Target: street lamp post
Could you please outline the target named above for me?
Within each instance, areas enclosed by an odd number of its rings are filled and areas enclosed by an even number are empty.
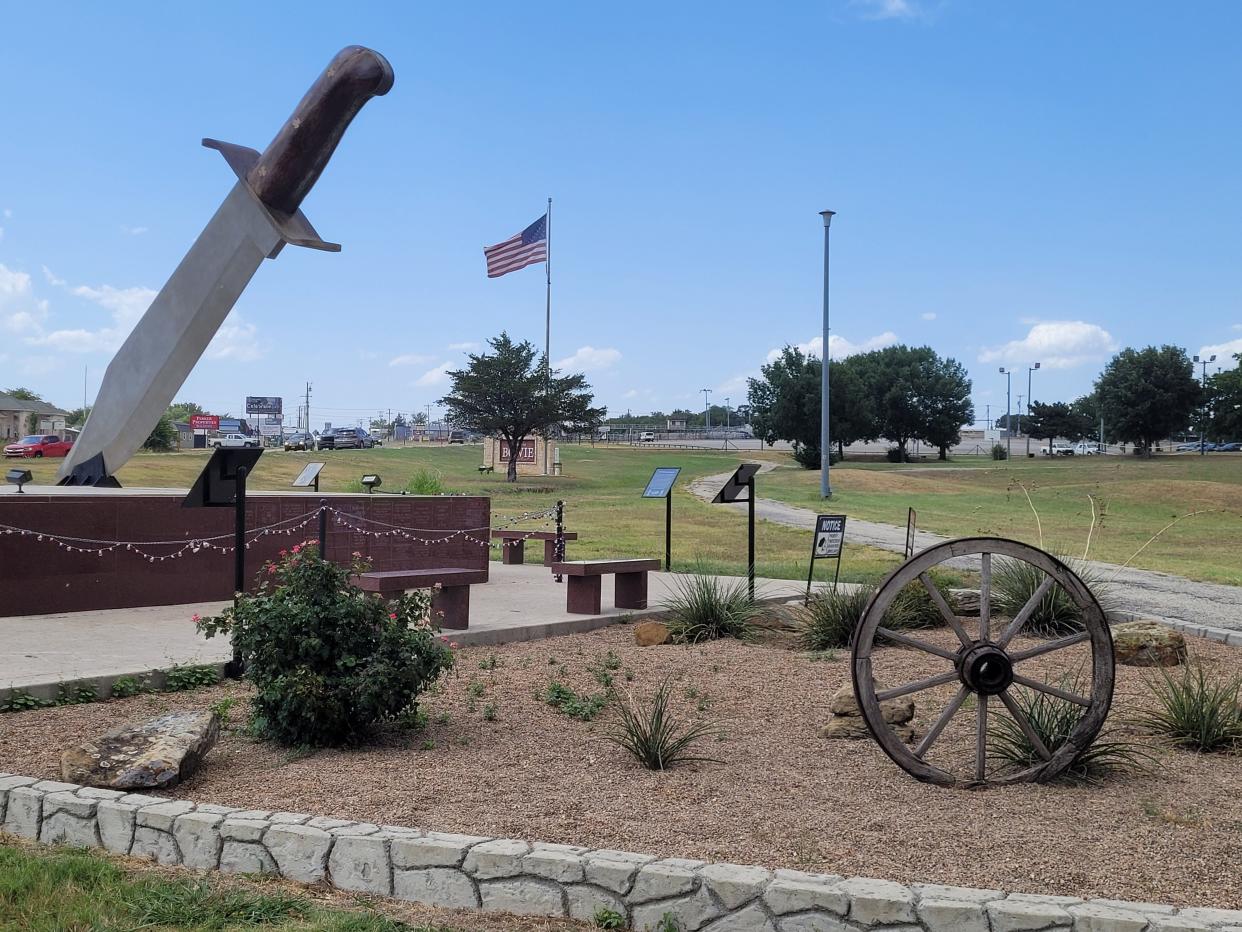
[[[831,219],[836,212],[829,210],[819,212],[823,220],[824,234],[822,351],[821,356],[821,498],[830,498],[832,494],[830,479],[830,410],[829,404],[830,328],[829,295],[829,235]]]
[[[1201,413],[1199,438],[1200,452],[1201,456],[1205,455],[1205,424],[1207,413],[1206,400]],[[1193,359],[1195,363],[1201,364],[1202,370],[1201,386],[1204,390],[1206,386],[1206,369],[1208,365],[1216,360],[1216,355],[1212,354],[1209,358],[1201,359],[1199,355],[1195,355]]]
[[[726,420],[726,431],[731,427],[730,408],[730,402],[731,400],[729,396],[725,396]]]
[[[707,436],[706,432],[710,430],[710,413],[709,396],[712,390],[708,388],[704,388],[700,390],[704,394],[705,398],[705,440]]]
[[[1029,458],[1030,452],[1030,409],[1032,401],[1031,384],[1031,379],[1032,373],[1040,368],[1040,362],[1035,362],[1033,366],[1028,368],[1028,381],[1027,404],[1028,424],[1026,440],[1026,452]],[[1051,438],[1049,438],[1051,449]]]
[[[1005,419],[1006,423],[1006,459],[1011,460],[1011,449],[1012,429],[1010,409],[1011,392],[1011,377],[1012,373],[1004,367],[1000,367],[999,372],[1006,375],[1007,379],[1006,408],[1006,415]]]

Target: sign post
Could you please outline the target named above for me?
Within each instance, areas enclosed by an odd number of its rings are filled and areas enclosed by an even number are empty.
[[[846,515],[818,515],[813,538],[810,565],[808,573],[807,598],[809,598],[813,576],[815,560],[823,558],[830,559],[835,558],[836,562],[833,584],[834,593],[838,584],[846,520]]]
[[[753,602],[754,595],[755,553],[755,490],[754,477],[760,469],[760,464],[741,464],[713,499],[713,503],[733,503],[741,500],[741,494],[744,489],[747,493],[748,513],[748,572],[749,594]]]
[[[665,572],[671,571],[671,494],[673,486],[680,472],[680,467],[658,467],[654,471],[642,495],[643,498],[664,498],[666,502],[665,553]]]
[[[906,537],[905,554],[906,560],[913,556],[915,549],[915,537],[917,516],[917,512],[911,506],[908,510],[907,532]]]

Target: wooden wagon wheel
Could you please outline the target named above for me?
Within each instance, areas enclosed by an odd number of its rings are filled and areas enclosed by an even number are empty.
[[[870,732],[891,759],[917,779],[946,786],[1046,782],[1061,773],[1095,739],[1108,713],[1114,685],[1114,660],[1112,639],[1103,610],[1090,590],[1068,566],[1040,549],[1010,539],[979,537],[948,541],[918,553],[892,572],[875,592],[853,637],[852,656],[854,694]],[[959,643],[947,650],[912,633],[886,627],[882,622],[895,597],[908,583],[921,581]],[[1067,739],[1051,752],[1038,737],[1010,690],[1016,685],[1082,706],[1084,712]],[[1018,650],[1009,647],[1052,586],[1060,586],[1075,604],[1084,626],[1083,631]],[[1002,622],[991,617],[993,555],[1030,564],[1046,574],[1040,586],[1014,618]],[[885,718],[880,703],[954,683],[958,691],[912,746],[905,743]],[[975,619],[959,620],[927,573],[942,562],[961,557],[980,559],[981,600],[977,631]],[[1021,663],[1084,643],[1090,643],[1092,688],[1088,697],[1022,674]],[[1041,759],[1026,769],[988,774],[988,716],[1008,712]],[[876,689],[872,656],[878,642],[924,652],[945,662],[945,672],[901,685],[885,683]],[[974,700],[975,739],[972,769],[959,773],[930,764],[925,758],[946,727],[972,696]]]

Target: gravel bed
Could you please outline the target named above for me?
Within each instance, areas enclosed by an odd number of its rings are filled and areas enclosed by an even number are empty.
[[[1168,750],[1132,733],[1159,762],[1154,772],[1114,777],[1100,785],[1023,785],[975,792],[923,785],[896,768],[871,741],[829,741],[819,737],[833,692],[849,681],[848,651],[821,661],[775,648],[728,641],[689,647],[636,648],[631,627],[530,643],[459,650],[458,668],[421,703],[430,721],[422,730],[388,728],[367,748],[306,753],[258,744],[238,731],[245,703],[234,706],[231,723],[201,773],[167,795],[252,808],[286,810],[426,828],[890,879],[1228,908],[1242,908],[1242,757]],[[553,676],[583,693],[603,690],[595,676],[612,656],[617,689],[645,696],[670,676],[679,713],[720,726],[723,735],[701,746],[715,761],[652,774],[604,739],[615,715],[609,709],[589,723],[567,718],[536,697]],[[247,687],[228,683],[211,689],[0,716],[0,770],[58,779],[59,750],[116,724],[176,708],[203,708],[227,696],[245,699]],[[943,670],[943,661],[903,649],[878,652],[881,681],[910,681]],[[1125,735],[1125,719],[1148,700],[1145,682],[1154,671],[1120,666],[1111,727]],[[1214,671],[1235,671],[1241,656],[1232,648],[1191,638],[1192,655]],[[920,694],[916,724],[926,729],[952,691]],[[971,717],[942,737],[946,751],[970,740]],[[919,635],[946,643],[947,631]]]

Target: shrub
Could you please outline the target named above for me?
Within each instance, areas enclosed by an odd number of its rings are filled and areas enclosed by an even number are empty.
[[[743,580],[731,582],[713,576],[697,573],[676,576],[675,588],[666,605],[671,640],[680,643],[695,643],[727,637],[745,640],[751,636],[751,622],[760,613],[757,604],[750,596],[747,582]]]
[[[1043,582],[1046,574],[1039,568],[1023,561],[1010,559],[997,559],[994,563],[992,582],[992,612],[1014,618]],[[1067,592],[1058,584],[1053,584],[1041,599],[1022,631],[1034,637],[1052,638],[1064,636],[1083,630],[1084,626],[1080,611]],[[1083,561],[1062,557],[1062,562],[1068,564],[1093,593],[1106,611],[1114,603],[1107,580]]]
[[[640,708],[631,695],[625,702],[616,701],[620,718],[619,723],[608,735],[609,740],[627,750],[647,769],[663,771],[679,763],[714,760],[692,754],[693,745],[703,737],[720,734],[718,730],[702,723],[681,727],[669,709],[670,683],[667,679],[657,690],[649,705]]]
[[[841,589],[815,593],[799,612],[799,643],[804,650],[818,652],[849,647],[854,632],[868,603],[875,591],[874,586],[857,586],[847,590]]]
[[[1063,699],[1024,687],[1015,687],[1009,693],[1045,747],[1054,754],[1063,745],[1083,715],[1082,707]],[[1154,759],[1133,743],[1102,739],[1098,738],[1080,754],[1060,776],[1070,782],[1097,782],[1111,775],[1141,770]],[[989,717],[987,754],[1008,770],[1021,770],[1034,766],[1043,759],[1014,719],[999,712]],[[1089,685],[1079,676],[1066,675],[1061,678],[1060,688],[1081,695],[1089,692]]]
[[[444,490],[440,473],[424,467],[419,467],[405,485],[405,490],[413,494],[426,495],[438,495],[443,494]]]
[[[1007,459],[1008,454],[1007,447],[1003,444],[999,443],[995,443],[990,450],[991,459],[999,461]]]
[[[19,689],[12,689],[6,699],[0,701],[0,713],[21,712],[50,707],[56,705],[54,701],[36,697],[27,691]]]
[[[255,595],[243,595],[219,616],[199,620],[198,627],[206,636],[229,635],[246,664],[246,675],[255,686],[252,723],[257,733],[284,744],[317,747],[352,743],[367,736],[375,725],[415,710],[418,694],[454,663],[451,651],[437,638],[429,623],[430,594],[420,590],[386,603],[351,586],[350,577],[369,568],[358,553],[349,568],[321,559],[313,541],[282,554],[280,562],[266,564],[263,582]]]
[[[126,675],[117,678],[112,684],[109,697],[117,699],[128,698],[151,690],[145,680],[140,680],[135,676]]]
[[[1235,751],[1242,748],[1242,673],[1221,679],[1210,679],[1200,663],[1185,664],[1177,678],[1161,667],[1159,679],[1149,681],[1149,685],[1158,702],[1157,709],[1139,715],[1140,724],[1178,746],[1204,752]]]
[[[92,684],[85,684],[74,687],[69,687],[62,683],[58,687],[57,705],[89,704],[99,701],[98,689]]]
[[[938,627],[945,624],[945,619],[929,593],[920,580],[916,580],[909,583],[898,592],[890,605],[885,622],[888,627],[914,629]],[[947,604],[952,604],[947,588],[934,571],[928,575]]]
[[[165,691],[183,691],[216,685],[220,679],[219,669],[215,665],[205,664],[201,665],[175,665],[166,672]]]
[[[794,460],[805,469],[818,469],[821,465],[821,458],[819,448],[802,444],[795,444],[792,453]]]

